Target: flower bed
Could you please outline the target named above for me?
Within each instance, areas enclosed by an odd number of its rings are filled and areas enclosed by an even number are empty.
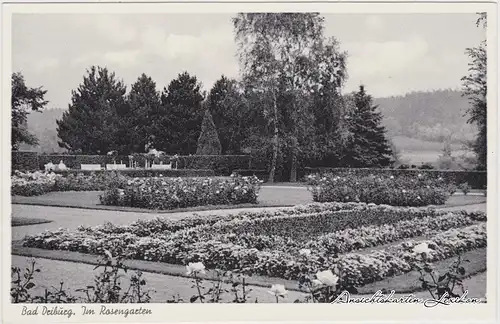
[[[40,171],[32,172],[22,172],[16,171],[11,177],[11,195],[32,196],[40,195],[55,191],[83,191],[104,190],[111,187],[122,186],[126,183],[129,178],[119,173],[111,172],[87,175],[75,175],[71,174],[67,176],[63,176],[52,172],[44,172]]]
[[[81,225],[77,230],[84,231],[88,233],[102,233],[100,235],[124,233],[131,233],[138,236],[149,236],[158,233],[164,233],[175,232],[184,229],[194,227],[200,225],[211,225],[221,221],[227,221],[237,219],[248,219],[265,218],[279,216],[302,215],[317,212],[334,211],[356,209],[367,209],[368,205],[360,203],[314,203],[305,205],[299,205],[292,207],[261,211],[257,212],[251,211],[222,215],[218,214],[206,215],[193,214],[191,217],[178,220],[172,220],[168,218],[160,217],[144,220],[138,220],[128,225],[116,225],[112,223],[108,223],[99,226],[89,227]]]
[[[396,177],[403,176],[415,177],[419,174],[422,174],[429,178],[437,180],[441,177],[444,181],[455,185],[459,185],[465,182],[469,184],[474,189],[485,189],[487,184],[487,171],[456,170],[440,170],[406,169],[394,169],[362,168],[305,168],[304,175],[306,177],[311,174],[334,174],[340,177],[350,177],[355,176],[360,177],[374,175],[384,177],[388,177],[392,176]]]
[[[309,189],[312,193],[314,201],[321,202],[362,202],[380,204],[385,204],[395,206],[416,206],[439,205],[444,204],[450,195],[456,190],[455,186],[448,183],[441,178],[435,179],[427,176],[423,173],[412,175],[388,176],[382,175],[358,176],[354,174],[347,174],[346,176],[340,177],[333,174],[313,175],[309,175],[307,178]]]
[[[136,207],[161,210],[188,207],[212,205],[230,205],[246,203],[256,203],[260,186],[260,180],[255,177],[239,177],[235,176],[228,179],[198,178],[163,178],[159,177],[145,178],[134,178],[127,181],[127,183],[121,186],[116,186],[106,191],[100,198],[102,204],[107,205]]]
[[[212,225],[206,230],[215,233],[226,233],[264,235],[273,235],[285,237],[293,237],[295,241],[306,241],[312,238],[327,233],[331,233],[348,229],[355,229],[364,226],[379,226],[396,223],[401,221],[435,217],[443,213],[435,210],[420,209],[396,208],[388,206],[375,206],[361,207],[349,210],[329,211],[316,212],[308,214],[288,215],[280,215],[273,217],[268,217],[240,219],[224,222],[220,222]]]
[[[109,224],[92,228],[81,227],[76,231],[61,230],[25,237],[24,246],[48,249],[78,251],[83,253],[102,254],[104,250],[110,250],[114,254],[123,254],[136,259],[181,264],[192,262],[202,262],[208,267],[297,280],[301,273],[309,273],[338,266],[349,270],[346,278],[357,285],[375,281],[386,276],[409,270],[417,256],[411,253],[409,243],[402,243],[371,253],[351,253],[356,250],[423,236],[433,251],[428,254],[436,260],[452,256],[457,252],[486,246],[485,213],[445,212],[429,209],[392,207],[361,204],[333,204],[314,204],[264,213],[243,213],[213,218],[198,216],[175,223],[164,219],[138,221],[128,226],[117,226]],[[331,219],[345,217],[341,224],[346,224],[329,233],[316,231],[323,234],[308,240],[296,234],[304,229],[296,228],[294,232],[283,231],[279,236],[271,225],[263,227],[271,232],[250,231],[260,226],[248,226],[248,223],[268,220],[277,227],[282,226],[275,220],[308,219],[313,224],[315,215],[329,214]],[[357,216],[338,216],[350,213]],[[365,223],[366,218],[374,224]],[[293,227],[286,225],[289,230]]]

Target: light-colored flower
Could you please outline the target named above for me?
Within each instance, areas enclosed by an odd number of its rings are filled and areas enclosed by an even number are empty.
[[[327,286],[333,287],[336,286],[337,283],[339,279],[340,278],[336,275],[330,270],[324,270],[326,271],[321,271],[317,273],[316,274],[316,278],[322,283]]]
[[[323,286],[323,284],[320,280],[316,279],[313,279],[311,282],[312,288],[315,289],[319,288]]]
[[[418,174],[419,179],[421,176],[422,178],[422,174]]]
[[[406,190],[404,189],[403,188],[402,193],[406,193]]]
[[[110,251],[108,250],[104,250],[104,254],[106,257],[106,258],[110,260],[114,258],[113,257]]]
[[[269,293],[275,296],[282,296],[284,297],[288,292],[282,284],[273,284],[268,292]]]
[[[390,179],[394,179],[394,176],[390,176]]]
[[[311,254],[311,250],[309,249],[303,249],[299,250],[299,255],[305,256],[309,256]]]
[[[206,273],[204,264],[201,262],[198,262],[194,263],[190,263],[186,266],[187,270],[187,275],[196,274],[201,273],[199,274],[204,274]]]
[[[424,242],[419,244],[412,248],[415,253],[429,253],[431,250],[428,245],[428,244]]]

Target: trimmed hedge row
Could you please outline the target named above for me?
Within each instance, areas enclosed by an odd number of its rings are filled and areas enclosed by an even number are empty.
[[[458,185],[466,182],[474,189],[485,189],[487,184],[487,171],[481,171],[449,170],[441,170],[389,169],[359,168],[305,168],[305,176],[313,174],[332,174],[339,177],[352,176],[358,176],[360,177],[372,175],[399,176],[416,176],[419,174],[425,174],[426,177],[436,179],[441,178],[446,182]]]
[[[177,161],[179,169],[209,169],[214,170],[216,176],[222,175],[229,176],[234,170],[251,168],[251,156],[247,155],[194,155],[192,156],[179,156]]]
[[[39,163],[39,157],[37,152],[23,151],[12,151],[12,170],[26,171],[29,170],[37,170]]]
[[[229,176],[234,170],[241,169],[248,169],[252,168],[252,157],[248,155],[206,155],[178,156],[176,161],[172,160],[172,156],[163,155],[165,156],[151,158],[144,154],[134,154],[133,161],[137,163],[139,167],[144,167],[146,160],[153,161],[156,165],[161,163],[166,164],[171,163],[179,169],[202,170],[213,170],[216,176]],[[118,156],[114,157],[106,155],[81,155],[59,154],[39,154],[35,152],[12,151],[12,170],[18,170],[22,171],[29,170],[33,171],[44,169],[44,165],[50,162],[57,165],[61,160],[68,168],[75,169],[79,169],[82,164],[99,164],[103,167],[107,164],[111,164],[115,161],[118,163],[129,164],[129,156]]]

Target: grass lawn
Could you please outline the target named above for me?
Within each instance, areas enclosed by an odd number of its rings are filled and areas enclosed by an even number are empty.
[[[240,208],[265,207],[281,207],[312,203],[312,194],[303,187],[299,186],[295,187],[282,185],[278,186],[263,186],[259,194],[258,203],[254,204],[223,205],[215,206],[202,206],[177,209],[157,211],[140,208],[101,205],[99,199],[100,191],[84,191],[52,192],[44,195],[28,197],[16,196],[12,197],[12,203],[16,204],[39,205],[46,206],[69,207],[89,209],[96,209],[137,212],[172,213],[182,211],[195,211]],[[446,204],[438,207],[445,207],[460,206],[474,204],[478,204],[486,202],[486,196],[468,195],[456,195],[449,198]]]
[[[44,219],[37,218],[17,217],[12,217],[11,220],[11,224],[13,227],[20,226],[34,225],[38,224],[49,223],[53,221]]]

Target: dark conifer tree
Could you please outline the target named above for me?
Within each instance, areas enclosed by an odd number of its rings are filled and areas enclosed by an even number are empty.
[[[344,163],[345,165],[353,167],[384,167],[389,166],[393,163],[392,152],[390,145],[385,135],[386,131],[384,127],[381,123],[382,119],[382,115],[378,110],[378,106],[373,105],[371,96],[366,93],[364,86],[360,86],[359,91],[353,94],[353,106],[348,113],[348,126],[350,133],[350,138],[347,147],[347,152]]]
[[[184,155],[195,154],[197,149],[197,143],[201,130],[201,126],[203,115],[202,103],[204,98],[200,91],[201,86],[196,77],[184,72],[171,82],[168,87],[164,89],[161,97],[162,113],[160,117],[160,124],[164,131],[163,134],[154,139],[155,148],[170,153],[174,153]]]
[[[143,73],[132,86],[130,93],[128,97],[128,101],[130,108],[130,113],[128,117],[128,132],[133,136],[126,136],[130,139],[129,144],[131,152],[138,153],[144,153],[148,144],[155,148],[155,139],[164,137],[166,130],[159,123],[162,115],[167,114],[162,109],[160,100],[160,96],[156,89],[156,83],[148,76]]]
[[[244,132],[248,127],[248,121],[246,117],[248,113],[243,94],[239,89],[236,81],[229,79],[222,75],[214,84],[207,97],[206,104],[211,113],[218,134],[222,149],[222,154],[237,154],[241,152],[241,146],[242,142],[245,138]]]
[[[201,132],[198,141],[198,145],[196,153],[198,155],[217,155],[221,154],[221,145],[217,131],[211,114],[208,108],[205,113],[201,128]]]
[[[87,154],[104,154],[113,150],[123,151],[119,144],[122,140],[120,135],[125,127],[123,120],[128,113],[128,106],[125,101],[126,86],[122,82],[117,80],[114,73],[110,73],[107,69],[93,66],[87,71],[88,75],[84,77],[83,82],[76,90],[72,91],[72,97],[70,107],[57,122],[57,132],[60,139],[59,146],[67,149],[71,152],[77,152]]]

